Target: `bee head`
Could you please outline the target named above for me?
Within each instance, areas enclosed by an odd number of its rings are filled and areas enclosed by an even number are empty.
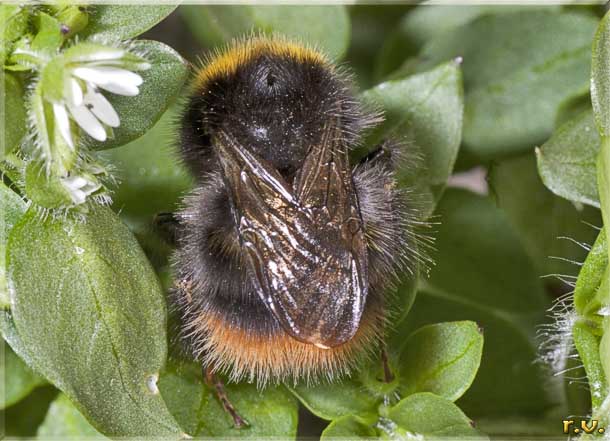
[[[183,127],[183,145],[188,144],[191,150],[210,150],[216,135],[221,130],[232,135],[239,143],[272,165],[284,176],[291,176],[302,163],[310,146],[319,141],[325,122],[332,117],[340,116],[346,137],[354,136],[359,131],[357,126],[362,119],[345,80],[327,60],[323,55],[306,47],[278,39],[265,39],[259,38],[235,44],[227,50],[211,58],[198,75]]]

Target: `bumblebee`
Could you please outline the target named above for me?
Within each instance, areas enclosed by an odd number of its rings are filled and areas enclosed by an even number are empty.
[[[231,379],[257,382],[332,379],[349,373],[367,353],[377,351],[389,316],[386,293],[398,273],[412,270],[417,258],[417,208],[397,185],[396,170],[404,146],[393,140],[385,140],[357,164],[350,163],[350,152],[361,144],[364,132],[382,121],[379,111],[366,110],[356,98],[350,75],[314,49],[279,37],[243,39],[212,55],[197,74],[181,122],[181,156],[197,180],[196,189],[184,199],[181,211],[176,214],[176,250],[172,260],[176,279],[175,302],[182,319],[182,334],[193,354],[209,372],[223,372]]]

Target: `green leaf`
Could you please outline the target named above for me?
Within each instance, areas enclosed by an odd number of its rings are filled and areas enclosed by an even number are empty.
[[[19,196],[19,195],[6,186],[0,180],[0,213],[2,213],[2,221],[0,224],[0,308],[4,308],[9,306],[9,300],[6,270],[6,265],[7,243],[9,234],[11,230],[25,212],[26,208],[26,204]]]
[[[557,128],[569,121],[577,117],[582,113],[587,111],[591,111],[592,105],[589,91],[584,91],[582,94],[569,97],[560,104],[557,111],[554,125]]]
[[[0,421],[3,421],[0,425],[0,436],[6,436],[12,438],[32,438],[36,436],[37,429],[44,419],[51,403],[57,395],[57,390],[49,385],[36,389],[22,400],[16,404],[4,410],[0,410]]]
[[[448,400],[430,393],[417,393],[402,400],[388,412],[388,418],[397,426],[392,429],[389,438],[401,439],[401,436],[407,436],[407,434],[420,435],[420,439],[427,440],[465,437],[483,439],[487,438],[472,426],[472,421],[454,404]]]
[[[610,79],[610,51],[608,47],[610,43],[610,14],[606,13],[599,26],[594,41],[592,59],[591,82],[591,99],[596,123],[602,141],[597,163],[597,180],[600,204],[605,227],[602,233],[606,235],[606,244],[608,243],[610,220],[610,87],[607,83]],[[594,352],[592,348],[588,348],[588,352],[579,348],[579,354],[592,360],[589,364],[583,359],[589,380],[593,405],[593,416],[601,419],[604,424],[610,422],[610,394],[608,388],[608,384],[610,380],[610,315],[608,311],[610,307],[610,268],[606,267],[593,303],[598,305],[606,311],[597,313],[602,316],[601,322],[599,352]],[[601,394],[595,395],[596,387],[601,383],[606,386]],[[593,365],[596,371],[597,383],[593,380],[589,369]],[[596,359],[600,359],[601,369],[595,363]],[[610,258],[610,248],[606,245],[606,252]]]
[[[70,397],[96,429],[108,436],[179,436],[181,432],[165,406],[154,383],[166,359],[166,309],[162,291],[149,263],[129,231],[107,207],[94,207],[85,219],[42,219],[32,210],[28,211],[13,229],[9,239],[8,265],[14,290],[11,294],[12,313],[17,333],[31,358],[29,364]]]
[[[270,386],[261,390],[252,384],[226,384],[225,389],[229,399],[239,414],[249,423],[248,427],[236,429],[233,420],[223,408],[214,391],[203,382],[203,374],[201,366],[194,363],[174,363],[163,373],[159,382],[159,388],[170,410],[186,432],[193,436],[209,438],[263,438],[273,436],[289,439],[294,439],[296,435],[298,416],[296,400],[281,386]]]
[[[105,95],[120,116],[120,127],[113,129],[114,136],[104,142],[99,142],[87,137],[92,148],[97,149],[107,149],[123,145],[138,138],[148,131],[159,119],[180,93],[188,75],[187,63],[178,53],[168,46],[160,42],[145,40],[138,40],[133,42],[130,48],[134,53],[143,54],[145,59],[151,64],[151,68],[145,71],[139,72],[143,79],[143,83],[140,87],[140,93],[134,97],[114,95],[109,93]]]
[[[606,13],[599,25],[593,41],[591,68],[591,99],[596,122],[600,136],[605,137],[610,136],[610,14]]]
[[[0,356],[0,376],[3,380],[0,384],[0,410],[8,407],[18,402],[26,396],[39,385],[44,384],[44,380],[32,372],[30,368],[18,357],[4,341],[0,341],[2,354]]]
[[[610,392],[606,375],[603,366],[599,351],[600,343],[599,337],[593,334],[587,323],[580,321],[573,326],[572,331],[575,345],[586,371],[591,395],[591,400],[594,411],[598,409]]]
[[[167,111],[158,123],[141,138],[121,147],[102,152],[102,157],[116,169],[113,175],[119,183],[113,195],[113,206],[130,225],[145,228],[149,227],[151,219],[155,214],[174,211],[181,196],[191,188],[191,179],[175,148],[178,138],[175,121],[180,110],[174,108]]]
[[[419,392],[430,392],[448,399],[454,401],[463,395],[473,382],[481,361],[481,356],[483,348],[483,336],[476,323],[468,321],[435,324],[422,327],[409,336],[404,345],[404,349],[401,355],[400,372],[401,390],[404,396]]]
[[[552,274],[571,276],[576,276],[580,268],[578,263],[583,262],[586,256],[586,250],[573,242],[593,243],[598,231],[590,225],[602,225],[599,210],[588,206],[576,205],[555,195],[544,186],[536,168],[536,159],[532,151],[526,154],[507,159],[492,167],[488,179],[492,193],[495,197],[497,205],[504,211],[515,230],[519,233],[526,251],[535,264],[538,275],[545,278],[545,285],[550,286],[562,284],[558,279],[547,277]],[[562,178],[566,177],[566,166],[561,169]],[[547,159],[539,155],[540,165]]]
[[[35,22],[38,31],[31,43],[31,48],[35,51],[39,51],[44,52],[50,55],[55,53],[61,46],[64,40],[64,36],[61,32],[61,23],[55,18],[41,11],[39,11],[36,17]]]
[[[534,341],[535,330],[546,314],[547,304],[541,282],[517,235],[513,230],[505,214],[488,199],[461,190],[449,189],[441,200],[437,212],[441,220],[436,237],[437,252],[432,255],[437,264],[431,269],[429,280],[422,280],[415,303],[405,322],[401,335],[406,336],[423,325],[442,321],[473,320],[483,328],[485,337],[481,366],[472,385],[460,400],[460,407],[473,416],[498,416],[542,412],[550,403],[542,383],[545,371],[542,366],[535,364],[538,343]]]
[[[192,32],[205,47],[214,47],[227,43],[233,39],[247,36],[249,32],[261,33],[267,35],[278,34],[307,43],[322,50],[334,59],[340,59],[347,50],[350,36],[350,22],[345,6],[316,5],[298,6],[276,5],[253,5],[242,4],[230,6],[210,5],[183,6],[181,11]]]
[[[320,440],[331,440],[339,438],[354,439],[367,439],[377,437],[377,432],[371,425],[375,422],[353,415],[347,415],[334,420],[323,430]]]
[[[377,62],[377,76],[381,78],[400,66],[401,62],[410,56],[416,55],[417,51],[430,41],[444,34],[470,22],[476,18],[486,14],[493,14],[508,13],[525,9],[529,11],[542,8],[549,10],[554,6],[544,5],[533,6],[492,4],[478,5],[429,5],[421,4],[405,15],[389,37],[384,43]]]
[[[540,10],[484,15],[452,31],[444,33],[429,42],[420,53],[421,64],[418,69],[426,69],[442,61],[462,56],[464,60],[465,107],[464,124],[464,147],[468,153],[482,160],[486,160],[528,149],[544,140],[551,134],[558,106],[567,98],[586,92],[589,82],[590,45],[596,24],[595,17],[574,12],[545,10]]]
[[[370,147],[390,136],[413,143],[416,152],[423,155],[424,166],[419,170],[402,170],[403,174],[412,176],[404,176],[405,184],[421,186],[423,192],[431,198],[438,199],[453,168],[461,140],[463,102],[462,92],[461,73],[458,62],[448,62],[430,71],[405,78],[386,82],[364,92],[361,97],[366,104],[379,107],[384,111],[385,121],[373,130],[367,143]],[[424,211],[429,213],[433,206],[431,202]]]
[[[0,108],[0,133],[3,133],[0,137],[0,161],[4,159],[5,155],[15,150],[21,143],[26,131],[26,113],[24,103],[24,93],[22,85],[15,75],[2,71],[4,91],[3,89],[4,100],[3,104]]]
[[[27,32],[29,17],[29,8],[15,4],[7,4],[5,3],[0,5],[0,63],[4,65],[6,59],[12,49],[12,43]]]
[[[604,321],[604,333],[601,339],[599,347],[599,352],[605,381],[607,385],[610,377],[610,321],[607,316]],[[594,411],[595,412],[593,416],[602,419],[603,423],[606,424],[610,421],[610,389],[606,388],[606,394],[603,401]],[[598,387],[595,384],[592,388],[592,396],[593,394],[593,387]]]
[[[592,111],[589,110],[563,124],[542,147],[536,150],[539,173],[545,185],[554,193],[569,200],[599,207],[599,199],[596,178],[596,161],[600,146],[600,138],[595,128]]]
[[[35,124],[36,144],[37,155],[42,159],[45,169],[41,174],[42,179],[52,173],[55,177],[66,176],[76,162],[78,154],[77,150],[69,147],[59,132],[59,128],[54,124],[55,120],[51,104],[43,99],[42,81],[39,81],[29,97],[30,104],[29,116]],[[32,166],[37,165],[33,161]]]
[[[69,439],[74,438],[99,439],[107,439],[94,429],[85,418],[74,406],[66,395],[60,394],[52,403],[46,416],[41,426],[39,426],[37,433],[37,438],[48,439]]]
[[[64,26],[65,38],[70,38],[84,29],[88,23],[88,14],[86,8],[81,5],[76,5],[70,6],[61,4],[57,6],[57,18]]]
[[[597,239],[591,248],[582,268],[579,273],[575,288],[573,302],[578,314],[584,317],[597,316],[599,309],[602,306],[599,302],[595,302],[596,296],[603,281],[604,273],[607,271],[609,259],[607,251],[607,242],[605,230],[601,230],[598,235]]]
[[[352,379],[343,379],[345,380],[335,382],[331,385],[322,383],[315,385],[299,385],[289,388],[305,407],[318,417],[328,420],[333,420],[346,415],[365,415],[376,414],[377,408],[382,399],[367,392],[364,386]]]
[[[88,6],[89,20],[88,26],[78,34],[83,38],[89,38],[93,37],[101,39],[120,40],[126,40],[137,36],[143,33],[161,21],[169,15],[176,9],[177,5],[148,5],[144,4],[130,5],[99,5]]]

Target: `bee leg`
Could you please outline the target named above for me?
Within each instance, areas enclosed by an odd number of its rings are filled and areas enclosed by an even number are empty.
[[[178,230],[180,225],[177,216],[173,213],[158,213],[153,220],[153,229],[161,236],[164,241],[170,245],[175,246],[177,243],[177,236]]]
[[[385,343],[382,347],[381,352],[381,358],[384,376],[384,382],[387,383],[391,383],[395,378],[394,374],[393,374],[389,365],[388,355],[386,345],[385,347]]]
[[[235,427],[239,429],[246,427],[249,425],[246,420],[241,417],[229,399],[222,381],[214,374],[210,368],[204,368],[204,375],[207,385],[214,388],[216,395],[224,410],[232,417]]]
[[[381,142],[365,156],[359,161],[359,165],[367,165],[371,166],[381,164],[390,167],[390,169],[394,169],[399,160],[400,152],[400,146],[396,141],[389,139]]]

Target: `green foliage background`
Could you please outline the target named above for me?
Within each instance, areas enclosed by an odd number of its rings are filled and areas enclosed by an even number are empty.
[[[610,425],[610,287],[607,240],[602,225],[609,223],[610,26],[601,6],[428,6],[424,5],[332,6],[149,6],[107,5],[36,7],[0,5],[2,84],[0,171],[0,330],[4,338],[0,369],[0,404],[4,436],[50,438],[163,436],[240,437],[295,436],[400,438],[416,434],[423,439],[549,435],[561,437],[561,420],[567,416],[594,417]],[[350,378],[334,383],[279,385],[260,389],[248,384],[228,384],[227,394],[251,426],[238,431],[202,378],[200,367],[179,355],[165,294],[172,282],[168,264],[169,249],[151,229],[154,214],[174,210],[193,184],[176,153],[176,120],[196,57],[251,32],[285,35],[310,43],[353,71],[362,102],[385,112],[385,121],[369,133],[354,155],[361,155],[386,136],[398,136],[421,151],[423,167],[401,170],[400,183],[416,192],[436,237],[434,249],[428,251],[435,264],[404,280],[391,296],[398,313],[387,338],[392,380],[384,381],[380,360],[372,359]],[[83,217],[41,209],[54,190],[48,176],[27,174],[22,151],[29,129],[26,117],[33,76],[18,53],[24,34],[57,53],[75,41],[121,41],[136,38],[130,47],[143,48],[150,66],[138,97],[107,96],[121,117],[121,125],[104,144],[82,136],[82,148],[113,175],[112,207],[89,205]],[[450,176],[475,169],[467,179],[488,190],[478,193],[459,187]],[[75,32],[62,37],[56,24],[69,22]]]

